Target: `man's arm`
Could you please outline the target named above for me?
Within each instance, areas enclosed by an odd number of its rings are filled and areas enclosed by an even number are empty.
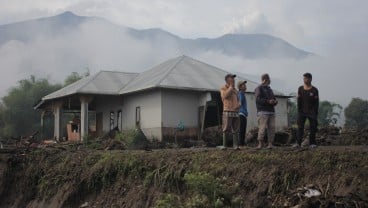
[[[227,99],[231,94],[234,89],[232,88],[234,87],[230,87],[226,89],[224,88],[221,89],[221,96],[225,99]]]
[[[319,92],[317,88],[315,88],[316,92],[314,93],[316,94],[315,97],[315,103],[316,101],[315,105],[315,109],[316,115],[318,115],[319,107]]]

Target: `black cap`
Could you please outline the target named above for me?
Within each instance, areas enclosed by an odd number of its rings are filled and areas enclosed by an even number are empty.
[[[225,80],[226,82],[227,78],[231,77],[234,78],[237,76],[234,74],[228,74],[225,76]]]
[[[303,74],[304,77],[312,79],[312,74],[307,72],[308,73]]]

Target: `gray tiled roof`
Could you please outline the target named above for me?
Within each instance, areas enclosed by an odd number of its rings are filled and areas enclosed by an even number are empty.
[[[181,57],[174,58],[162,63],[140,74],[132,73],[106,71],[102,71],[93,76],[84,78],[72,84],[50,94],[44,97],[42,100],[49,100],[75,94],[96,94],[117,95],[137,92],[153,88],[165,88],[191,90],[202,91],[218,91],[224,82],[224,77],[228,72],[200,61],[194,59],[187,56],[179,56]],[[253,92],[258,85],[258,84],[244,77],[237,77],[237,80],[247,80],[247,91]],[[281,92],[275,91],[275,95],[283,95]]]

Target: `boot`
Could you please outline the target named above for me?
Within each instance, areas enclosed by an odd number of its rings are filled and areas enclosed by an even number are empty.
[[[255,149],[262,149],[264,145],[264,142],[260,140],[257,142],[259,142],[257,148]]]
[[[304,139],[304,140],[301,145],[303,147],[308,147],[310,145],[310,141],[309,138],[308,138]]]
[[[239,149],[238,140],[238,134],[236,133],[234,134],[233,135],[233,148],[237,150]]]
[[[223,133],[223,145],[219,148],[222,149],[224,149],[222,150],[226,149],[227,136],[226,133]]]

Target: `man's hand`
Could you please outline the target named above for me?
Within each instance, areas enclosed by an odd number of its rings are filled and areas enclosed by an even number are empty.
[[[270,105],[277,105],[278,101],[275,99],[271,99],[267,101]]]

